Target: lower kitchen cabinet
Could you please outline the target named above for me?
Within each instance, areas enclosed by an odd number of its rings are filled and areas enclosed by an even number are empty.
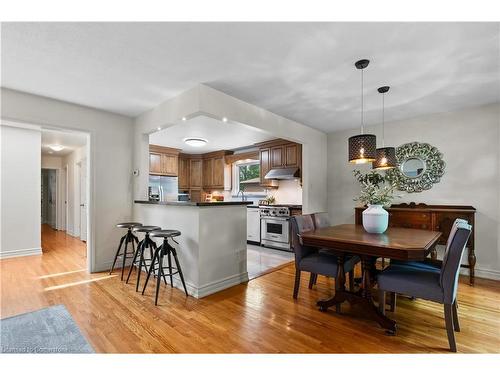
[[[202,190],[200,189],[190,189],[190,201],[195,202],[201,202],[202,200]]]

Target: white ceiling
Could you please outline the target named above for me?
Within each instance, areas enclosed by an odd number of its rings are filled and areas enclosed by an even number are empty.
[[[367,124],[380,122],[381,97],[375,90],[382,85],[392,86],[386,100],[388,121],[412,117],[422,114],[446,111],[499,101],[500,74],[499,23],[2,23],[2,86],[98,108],[131,116],[135,116],[199,83],[203,83],[283,116],[328,132],[340,129],[357,127],[360,121],[360,76],[353,63],[361,57],[372,60],[365,74]]]
[[[57,156],[64,156],[69,154],[78,148],[83,147],[86,143],[86,136],[82,134],[76,132],[62,131],[57,131],[42,129],[41,134],[42,154],[46,155]],[[64,146],[64,149],[60,151],[53,151],[49,146],[52,145],[59,145]]]
[[[251,146],[255,143],[266,141],[275,138],[270,134],[258,129],[245,125],[233,122],[224,122],[204,116],[198,116],[160,131],[150,134],[149,143],[153,144],[180,149],[185,153],[198,154],[221,150],[232,150],[244,147]],[[184,138],[193,137],[203,138],[208,141],[206,145],[201,147],[192,147],[184,143]]]

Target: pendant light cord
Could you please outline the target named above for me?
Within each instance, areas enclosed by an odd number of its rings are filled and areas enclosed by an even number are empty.
[[[382,106],[383,104],[382,113],[382,147],[385,147],[385,93],[383,93],[382,96]]]
[[[364,134],[364,105],[363,90],[364,86],[363,75],[363,70],[365,69],[361,69],[361,134]]]

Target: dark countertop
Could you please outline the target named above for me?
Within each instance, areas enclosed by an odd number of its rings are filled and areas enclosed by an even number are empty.
[[[251,206],[248,207],[286,207],[290,209],[302,209],[302,205],[290,204],[273,204],[271,205]]]
[[[163,202],[143,200],[134,200],[134,203],[146,204],[161,205],[183,206],[187,206],[191,207],[196,206],[202,207],[221,206],[228,206],[243,205],[247,206],[253,202],[232,201],[214,202],[195,202],[173,201]]]

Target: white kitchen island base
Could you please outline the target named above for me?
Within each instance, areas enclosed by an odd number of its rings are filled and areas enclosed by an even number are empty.
[[[175,229],[181,231],[181,236],[175,238],[179,245],[170,240],[170,244],[176,248],[188,292],[193,297],[200,298],[248,281],[247,264],[246,223],[247,216],[246,203],[238,202],[204,203],[191,203],[134,201],[134,220],[144,224],[159,226],[163,229]],[[174,286],[182,290],[182,286],[179,276],[174,274]],[[160,239],[153,238],[157,244],[161,245]]]

